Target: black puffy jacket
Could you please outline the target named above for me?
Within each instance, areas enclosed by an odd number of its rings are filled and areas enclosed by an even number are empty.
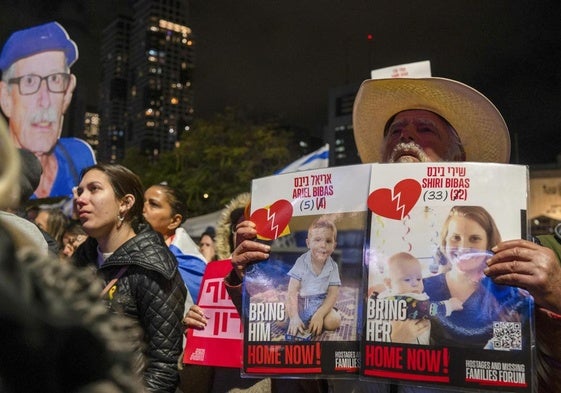
[[[175,393],[179,379],[177,366],[182,350],[183,329],[182,322],[186,292],[185,286],[177,269],[177,261],[164,242],[161,235],[146,226],[136,236],[125,243],[108,258],[98,270],[106,284],[116,277],[123,266],[128,267],[105,297],[110,309],[124,314],[138,321],[144,333],[144,340],[139,345],[138,371],[142,373],[148,391],[163,393]],[[89,238],[86,242],[80,246],[73,257],[76,265],[97,267],[98,252],[96,239]]]

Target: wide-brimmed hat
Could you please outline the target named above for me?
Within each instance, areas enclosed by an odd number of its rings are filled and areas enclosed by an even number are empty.
[[[353,117],[354,137],[361,160],[365,163],[380,162],[385,128],[388,120],[401,111],[414,109],[431,111],[443,117],[454,127],[461,141],[466,154],[466,161],[508,163],[510,156],[510,137],[506,123],[497,108],[480,92],[462,83],[449,79],[432,77],[433,78],[401,78],[365,80],[362,84],[354,101]]]

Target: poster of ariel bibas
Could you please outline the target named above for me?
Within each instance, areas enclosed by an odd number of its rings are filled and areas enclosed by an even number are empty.
[[[258,238],[271,244],[272,249],[269,260],[251,265],[244,276],[243,311],[244,339],[243,374],[256,376],[277,375],[315,379],[319,376],[358,378],[360,356],[357,330],[361,313],[362,262],[367,220],[366,196],[368,192],[370,165],[351,166],[303,171],[257,179],[252,182],[251,220],[256,223]]]
[[[532,365],[534,341],[533,300],[526,291],[514,287],[496,285],[482,273],[493,246],[502,240],[527,238],[526,212],[528,189],[528,171],[525,166],[487,163],[417,163],[413,164],[373,164],[367,205],[371,213],[369,240],[365,251],[364,274],[366,293],[363,310],[364,328],[361,338],[362,365],[360,379],[385,379],[404,384],[440,386],[457,390],[531,392],[535,383]]]

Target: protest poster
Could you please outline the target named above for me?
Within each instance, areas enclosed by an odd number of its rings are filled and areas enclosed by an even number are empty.
[[[486,260],[492,255],[490,248],[502,240],[527,238],[528,169],[524,166],[500,164],[457,163],[373,164],[367,202],[370,215],[364,263],[365,295],[363,309],[363,330],[361,336],[361,380],[381,379],[402,384],[424,385],[456,390],[532,392],[535,385],[533,365],[534,332],[533,319],[533,300],[525,290],[495,284],[483,274]]]
[[[359,351],[358,329],[360,322],[362,260],[367,221],[366,196],[368,192],[370,165],[353,166],[319,169],[278,175],[254,180],[252,184],[251,219],[256,225],[258,240],[271,244],[272,249],[269,260],[253,264],[246,269],[243,287],[244,352],[242,373],[247,376],[272,376],[314,378],[321,376],[358,378],[360,356]]]
[[[35,184],[31,199],[43,199],[56,198],[57,202],[73,198],[73,188],[79,184],[82,170],[97,163],[93,147],[87,141],[74,137],[61,137],[65,115],[70,105],[77,82],[76,76],[70,70],[79,57],[78,45],[70,37],[66,30],[60,23],[52,21],[12,32],[4,44],[0,52],[0,68],[3,72],[2,98],[0,105],[3,114],[8,120],[8,131],[16,147],[35,153],[42,168],[39,185]],[[40,105],[33,98],[38,98],[43,85],[47,86],[49,93],[54,93],[49,100]]]
[[[207,325],[202,329],[187,328],[187,340],[182,363],[202,365],[241,368],[243,335],[241,319],[226,290],[223,280],[232,268],[230,259],[218,261],[212,261],[208,263],[203,276],[199,298],[197,304],[203,311],[208,321]]]

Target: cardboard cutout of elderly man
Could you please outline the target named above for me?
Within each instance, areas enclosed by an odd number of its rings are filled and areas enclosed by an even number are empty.
[[[61,197],[72,197],[72,187],[77,186],[82,169],[96,163],[92,148],[84,141],[76,138],[60,138],[62,129],[64,114],[70,104],[73,92],[76,86],[76,76],[70,73],[70,68],[78,58],[78,50],[75,42],[70,39],[65,29],[58,22],[50,22],[45,24],[14,32],[7,40],[0,54],[0,68],[2,72],[2,80],[0,84],[0,105],[4,114],[9,120],[9,129],[11,137],[16,147],[32,151],[40,160],[43,171],[40,182],[34,194],[34,198]]]

